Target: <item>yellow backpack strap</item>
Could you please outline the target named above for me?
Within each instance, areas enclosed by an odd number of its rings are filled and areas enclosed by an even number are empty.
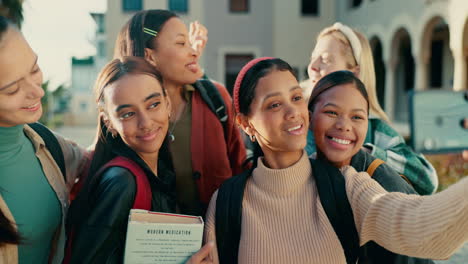
[[[382,160],[377,158],[377,159],[374,160],[369,166],[366,171],[370,176],[371,177],[372,177],[375,171],[381,164],[386,163]]]
[[[405,175],[401,174],[400,175],[408,184],[414,188],[413,184],[412,183]]]

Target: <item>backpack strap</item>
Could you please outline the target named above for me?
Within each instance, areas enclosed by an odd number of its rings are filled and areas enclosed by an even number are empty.
[[[37,121],[36,123],[27,124],[44,140],[46,147],[51,154],[54,160],[59,168],[66,183],[67,181],[66,174],[66,170],[64,157],[62,149],[55,135],[46,127]]]
[[[354,220],[352,210],[347,197],[345,186],[345,180],[339,169],[333,166],[327,162],[319,159],[316,160],[310,159],[315,180],[320,200],[326,214],[333,228],[339,239],[344,251],[347,263],[356,263],[359,251],[359,239]]]
[[[241,231],[242,215],[242,204],[245,186],[248,178],[254,169],[250,169],[225,181],[219,188],[216,203],[215,223],[217,248],[218,250],[219,262],[224,264],[237,263]]]
[[[381,165],[385,163],[386,162],[380,159],[376,158],[376,159],[372,161],[370,165],[368,167],[366,171],[369,175],[371,178],[375,172],[379,167]],[[399,174],[408,184],[414,188],[413,184],[405,175],[401,174]]]
[[[377,158],[376,159],[372,161],[370,165],[368,167],[366,171],[369,175],[371,177],[372,177],[375,171],[381,164],[386,163],[382,160]]]
[[[141,167],[137,163],[132,160],[122,156],[118,156],[113,159],[104,165],[100,170],[101,173],[106,169],[112,167],[121,167],[127,169],[135,176],[136,184],[136,193],[134,203],[131,209],[138,209],[151,210],[152,191],[147,177],[145,173]]]
[[[227,121],[228,117],[227,112],[226,105],[218,89],[210,80],[204,79],[199,79],[194,83],[194,87],[199,91],[201,96],[203,100],[208,106],[213,113],[217,116],[221,123],[224,130],[226,136],[227,134]]]

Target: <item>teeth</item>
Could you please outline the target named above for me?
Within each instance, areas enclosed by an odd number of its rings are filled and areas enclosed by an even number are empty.
[[[288,129],[287,131],[290,132],[294,130],[296,130],[300,128],[301,128],[302,125],[299,125]]]
[[[332,140],[340,144],[342,144],[347,145],[351,143],[351,142],[350,140],[346,140],[332,137],[331,140]]]
[[[35,104],[27,107],[25,108],[27,109],[31,109],[37,107],[38,103]]]

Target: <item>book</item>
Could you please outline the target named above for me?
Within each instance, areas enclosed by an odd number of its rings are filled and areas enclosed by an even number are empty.
[[[152,263],[169,264],[175,264],[184,263],[195,253],[201,248],[202,242],[204,223],[202,217],[185,215],[154,212],[137,209],[131,209],[129,216],[129,221],[127,231],[124,259],[124,264],[148,264]]]

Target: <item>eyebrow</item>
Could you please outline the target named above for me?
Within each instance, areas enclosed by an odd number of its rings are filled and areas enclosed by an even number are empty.
[[[1,91],[9,87],[18,82],[24,78],[24,76],[0,88],[0,92]],[[36,53],[36,58],[35,58],[33,66],[31,67],[31,71],[33,70],[37,63],[38,59],[38,55]]]
[[[366,114],[368,112],[363,109],[359,108],[355,108],[355,109],[350,110],[353,112],[362,112]],[[340,108],[341,107],[333,103],[328,103],[326,104],[322,107],[331,106],[332,106]]]
[[[280,95],[282,93],[278,92],[273,93],[269,94],[268,95],[264,97],[263,101],[266,101],[268,98]],[[299,89],[302,91],[302,88],[299,86],[295,86],[293,87],[289,90],[290,92],[294,90]]]
[[[161,93],[157,92],[156,92],[154,93],[153,93],[146,97],[143,101],[144,102],[145,102],[153,98],[157,97],[161,97]],[[118,112],[123,109],[126,108],[132,107],[132,105],[130,104],[123,104],[118,106],[117,105],[115,112]]]

